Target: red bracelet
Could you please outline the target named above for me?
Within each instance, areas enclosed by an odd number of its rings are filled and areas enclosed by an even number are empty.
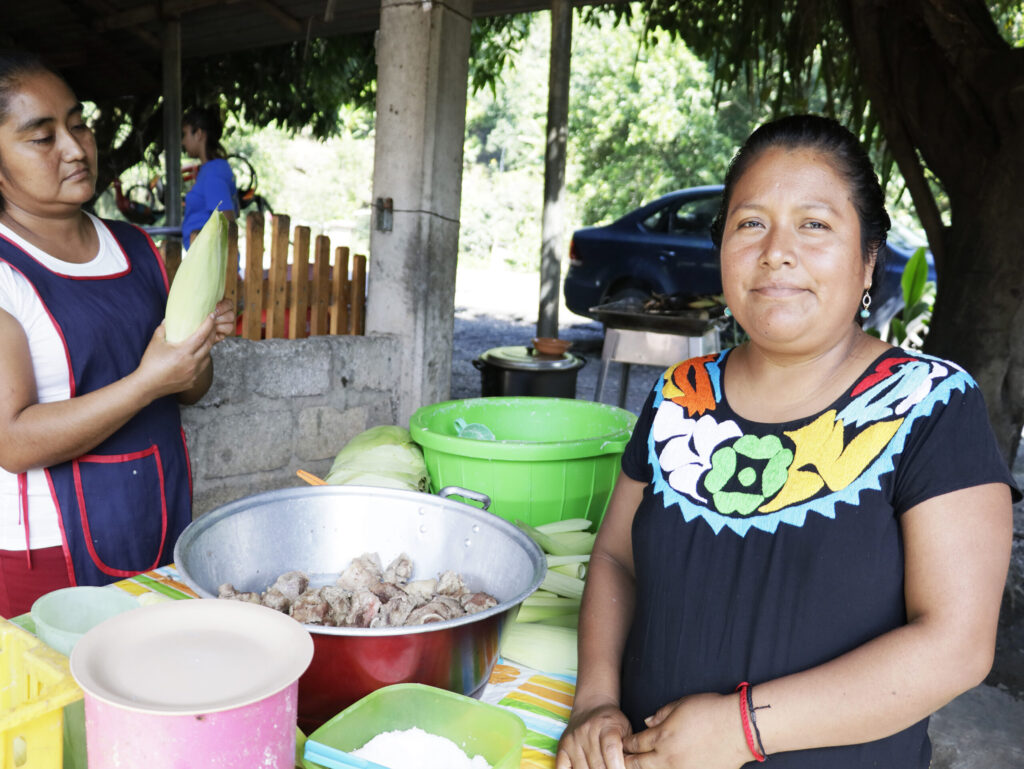
[[[757,762],[765,762],[765,755],[759,752],[755,743],[751,727],[750,716],[748,709],[747,694],[750,686],[748,682],[741,682],[734,690],[740,693],[740,708],[741,720],[747,746]]]

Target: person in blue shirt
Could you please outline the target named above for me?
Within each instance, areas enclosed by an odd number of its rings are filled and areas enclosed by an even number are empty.
[[[189,110],[183,117],[182,146],[189,157],[200,159],[200,165],[194,184],[185,197],[185,208],[182,227],[183,244],[188,248],[192,234],[200,230],[214,210],[221,210],[229,220],[233,220],[239,215],[239,202],[235,180],[220,143],[223,127],[219,116],[215,109],[195,107]]]

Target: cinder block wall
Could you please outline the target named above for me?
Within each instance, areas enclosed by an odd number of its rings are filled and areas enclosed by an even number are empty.
[[[323,477],[337,452],[351,437],[369,427],[381,424],[396,424],[399,411],[397,382],[401,364],[399,340],[396,336],[378,334],[370,336],[321,336],[299,340],[247,340],[230,337],[213,349],[215,377],[210,390],[198,404],[182,408],[182,418],[190,451],[194,497],[194,518],[228,502],[263,491],[303,485],[295,470],[303,469]]]

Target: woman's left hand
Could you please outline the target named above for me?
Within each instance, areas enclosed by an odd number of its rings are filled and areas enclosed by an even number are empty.
[[[625,738],[623,742],[627,769],[735,769],[754,759],[745,741],[739,707],[738,695],[724,695],[706,693],[686,697],[666,705],[646,720],[648,728]]]

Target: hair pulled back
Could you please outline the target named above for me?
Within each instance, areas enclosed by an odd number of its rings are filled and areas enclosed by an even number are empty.
[[[804,114],[785,117],[763,124],[752,133],[733,158],[726,175],[721,206],[711,227],[712,239],[719,248],[734,186],[754,162],[768,149],[779,148],[788,150],[811,149],[821,153],[834,169],[848,184],[851,201],[860,223],[862,257],[866,263],[876,256],[875,275],[879,272],[885,251],[884,247],[891,222],[885,207],[884,195],[868,154],[854,134],[833,119],[821,116]]]
[[[205,130],[205,154],[207,158],[225,157],[226,153],[220,143],[223,131],[223,124],[218,110],[211,107],[194,107],[187,110],[182,119],[182,124],[189,126],[194,130]]]

